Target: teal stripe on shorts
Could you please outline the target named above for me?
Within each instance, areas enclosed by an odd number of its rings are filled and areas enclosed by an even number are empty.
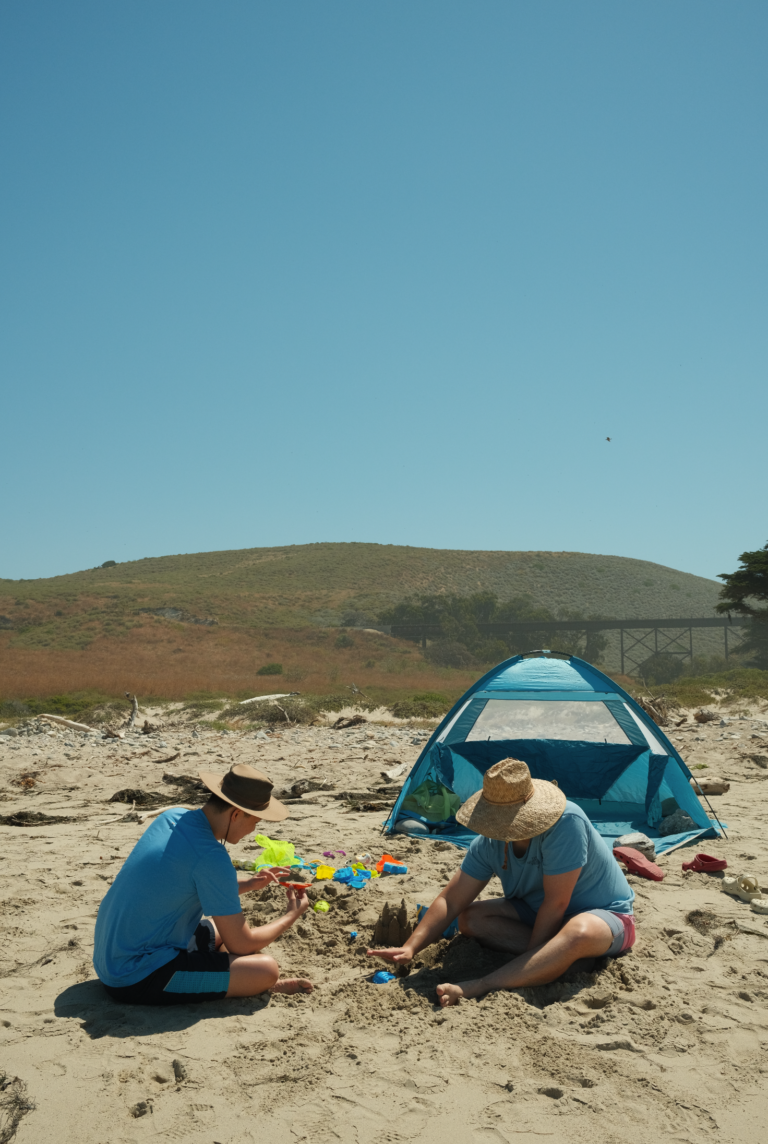
[[[164,988],[164,992],[189,994],[225,992],[229,989],[230,975],[229,971],[213,972],[204,972],[176,971]]]

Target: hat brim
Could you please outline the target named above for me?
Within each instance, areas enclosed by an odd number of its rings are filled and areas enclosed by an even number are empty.
[[[544,780],[533,779],[534,794],[527,802],[502,805],[492,804],[485,799],[481,790],[467,800],[456,813],[456,820],[473,831],[486,837],[507,842],[524,840],[542,834],[557,822],[565,808],[566,796],[557,786]]]
[[[257,810],[245,806],[235,801],[223,793],[221,787],[225,776],[217,775],[209,772],[199,771],[199,777],[204,784],[211,792],[231,805],[247,814],[268,822],[278,822],[287,819],[290,813],[287,807],[277,799],[271,796],[266,808],[262,810]]]

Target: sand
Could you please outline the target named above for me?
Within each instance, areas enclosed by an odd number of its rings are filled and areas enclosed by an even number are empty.
[[[301,729],[268,738],[166,726],[159,736],[115,742],[61,731],[0,739],[0,815],[35,812],[70,821],[0,827],[3,925],[0,970],[0,1069],[16,1081],[0,1095],[0,1122],[23,1085],[32,1107],[18,1118],[18,1144],[133,1144],[152,1139],[208,1144],[276,1140],[313,1144],[534,1142],[600,1142],[758,1138],[768,1110],[764,1081],[768,1040],[768,929],[765,920],[720,891],[720,875],[683,874],[681,864],[696,848],[659,859],[667,875],[661,885],[634,878],[639,939],[631,955],[541,989],[493,994],[443,1012],[436,1006],[435,984],[460,979],[499,961],[462,936],[424,952],[407,975],[383,987],[369,983],[373,965],[362,955],[383,905],[429,903],[461,860],[449,844],[381,837],[382,810],[354,811],[334,795],[346,791],[375,801],[383,770],[415,760],[420,747],[409,728]],[[207,768],[224,770],[232,760],[252,761],[284,788],[303,778],[331,781],[335,789],[309,793],[291,807],[291,818],[272,834],[291,840],[307,860],[330,848],[379,856],[384,848],[408,863],[409,875],[374,881],[365,891],[321,891],[333,907],[328,915],[310,914],[272,948],[286,974],[307,974],[318,986],[310,997],[272,997],[166,1009],[117,1006],[105,996],[91,966],[93,923],[102,896],[146,824],[130,806],[106,801],[119,789],[161,792],[172,799],[185,788],[164,780]],[[764,816],[768,755],[768,723],[750,718],[676,733],[685,758],[731,781],[731,790],[710,800],[729,825],[729,840],[709,841],[702,848],[728,859],[730,872],[768,877]],[[268,920],[280,907],[279,890],[243,898],[249,918]],[[247,841],[234,854],[253,857]]]

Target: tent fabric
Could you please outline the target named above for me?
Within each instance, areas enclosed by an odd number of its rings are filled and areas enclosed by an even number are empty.
[[[464,801],[481,788],[484,771],[502,758],[515,757],[526,761],[534,778],[555,780],[568,798],[581,806],[610,845],[617,836],[639,830],[654,838],[659,853],[684,841],[719,835],[690,785],[690,771],[672,744],[633,699],[604,674],[575,657],[556,659],[541,655],[512,657],[481,678],[452,708],[430,738],[405,783],[384,830],[391,831],[399,819],[411,817],[400,807],[409,793],[428,779],[440,783]],[[532,701],[602,703],[630,742],[592,742],[559,738],[515,739],[467,739],[490,698],[511,703]],[[661,837],[662,804],[670,798],[693,819],[695,830]],[[450,818],[429,827],[432,835],[466,848],[476,835]],[[553,707],[554,727],[558,723]]]
[[[569,798],[601,798],[619,776],[643,753],[648,754],[647,747],[540,739],[536,740],[479,741],[455,745],[452,750],[472,763],[482,776],[492,764],[506,758],[517,758],[527,763],[532,777],[556,782]]]

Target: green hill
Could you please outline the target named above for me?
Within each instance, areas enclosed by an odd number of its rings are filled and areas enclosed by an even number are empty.
[[[305,545],[148,558],[46,579],[17,581],[0,580],[0,623],[11,646],[34,648],[84,648],[99,636],[119,635],[142,621],[142,613],[167,608],[166,620],[188,624],[208,621],[240,627],[272,625],[288,628],[326,627],[371,620],[384,608],[414,593],[473,593],[492,590],[502,601],[526,594],[561,618],[576,610],[586,616],[632,618],[712,615],[720,586],[714,581],[637,559],[579,553],[440,550],[364,543],[320,543]]]

